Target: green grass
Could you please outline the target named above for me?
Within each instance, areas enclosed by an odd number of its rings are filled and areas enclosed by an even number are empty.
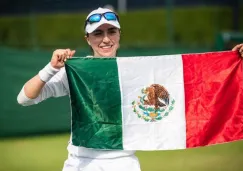
[[[243,171],[243,156],[242,152],[243,148],[243,141],[239,141],[237,142],[194,149],[180,150],[168,151],[146,152],[136,152],[141,164],[142,171],[214,171]],[[57,135],[14,139],[0,140],[0,149],[1,153],[0,158],[1,163],[0,166],[0,171],[54,171],[61,170],[66,159],[67,155],[66,147],[69,139],[69,135]]]

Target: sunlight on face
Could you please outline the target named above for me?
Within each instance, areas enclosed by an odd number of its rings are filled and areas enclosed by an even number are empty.
[[[115,57],[117,52],[118,47],[119,49],[120,34],[120,30],[117,28],[111,25],[107,24],[104,24],[99,27],[93,32],[86,36],[86,39],[89,44],[92,48],[94,52],[94,57]]]

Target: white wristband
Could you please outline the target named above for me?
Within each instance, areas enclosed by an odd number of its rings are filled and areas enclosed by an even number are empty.
[[[49,63],[41,70],[40,70],[38,74],[41,80],[45,82],[47,82],[61,69],[57,69],[53,67],[52,67],[50,63]]]

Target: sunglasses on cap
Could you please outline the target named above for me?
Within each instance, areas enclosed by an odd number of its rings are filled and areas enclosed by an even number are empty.
[[[111,21],[118,21],[119,23],[119,19],[118,15],[113,12],[105,12],[107,13],[98,14],[94,14],[89,17],[88,18],[85,22],[85,27],[88,23],[90,24],[98,22],[102,19],[102,15],[106,20]]]

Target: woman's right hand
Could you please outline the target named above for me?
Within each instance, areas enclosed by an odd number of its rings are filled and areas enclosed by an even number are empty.
[[[59,69],[65,66],[64,65],[64,64],[66,60],[70,58],[75,54],[75,50],[65,49],[58,49],[54,51],[51,59],[51,62],[50,62],[52,66],[53,67],[57,69]]]

